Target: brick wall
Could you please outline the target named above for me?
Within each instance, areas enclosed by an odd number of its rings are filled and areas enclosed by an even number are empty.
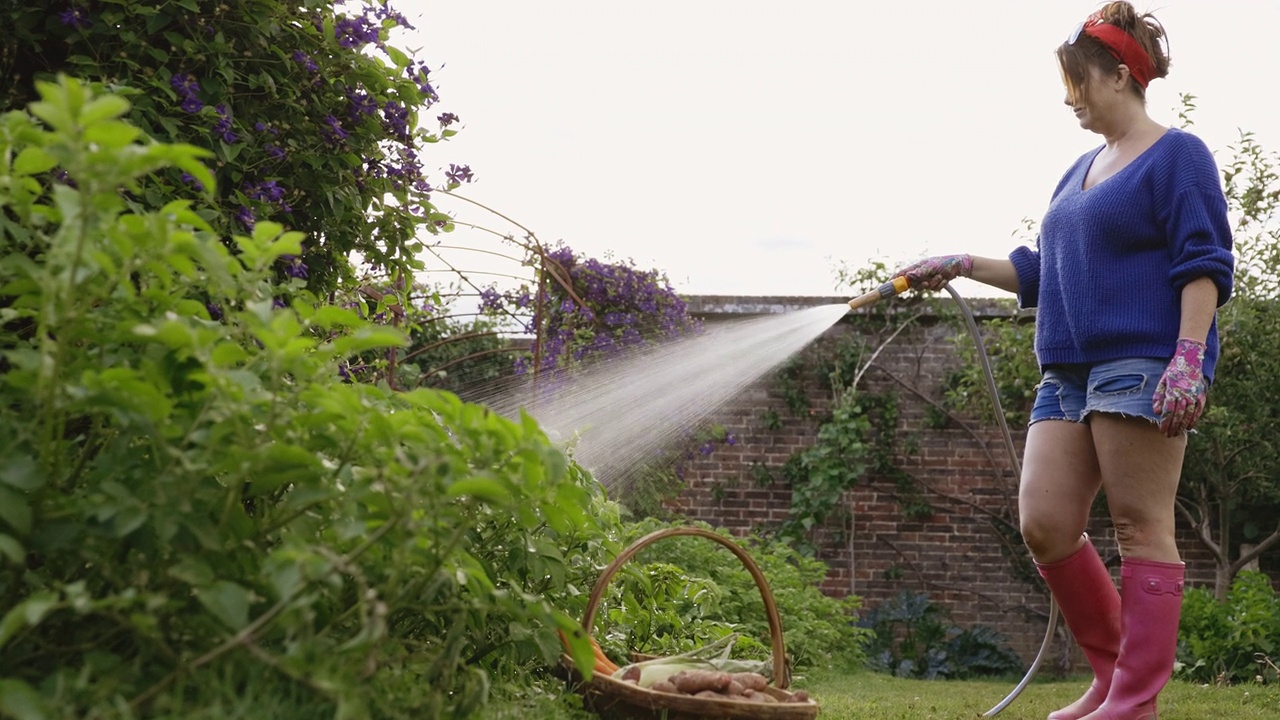
[[[928,312],[881,351],[858,387],[868,393],[897,393],[899,413],[894,433],[911,448],[896,463],[914,477],[937,512],[928,518],[905,519],[893,483],[882,477],[863,477],[842,499],[848,515],[828,523],[816,533],[820,556],[831,567],[823,589],[832,594],[857,594],[871,608],[905,590],[928,593],[962,628],[979,622],[999,629],[1028,663],[1035,656],[1044,634],[1049,602],[1038,584],[1018,575],[1010,558],[1026,561],[1026,552],[1016,537],[996,532],[998,518],[1016,518],[1016,476],[997,427],[967,416],[939,427],[937,408],[945,378],[958,366],[955,339],[959,325],[941,321],[935,312]],[[695,455],[685,469],[687,487],[673,503],[686,515],[741,534],[778,525],[789,513],[791,491],[780,471],[787,458],[811,445],[829,402],[813,363],[849,332],[873,336],[882,325],[865,315],[845,317],[806,349],[804,386],[812,411],[798,418],[781,397],[774,372],[746,390],[712,418],[736,436],[735,445],[719,445],[709,456]],[[710,323],[843,301],[839,298],[741,298],[703,296],[690,298],[690,312]],[[1213,561],[1184,528],[1180,528],[1180,543],[1192,584],[1212,584]],[[1114,536],[1104,514],[1095,517],[1088,528],[1106,558],[1114,553]],[[990,301],[970,302],[979,324],[993,317],[1008,317],[1015,312],[1009,304]],[[1063,666],[1081,658],[1060,638],[1047,663]],[[1025,428],[1012,428],[1015,445],[1020,456]],[[775,412],[782,426],[768,429],[764,417]],[[895,303],[890,312],[920,311]],[[951,306],[949,302],[935,306],[945,314]]]

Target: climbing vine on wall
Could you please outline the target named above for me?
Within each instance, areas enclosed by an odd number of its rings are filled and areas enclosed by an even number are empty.
[[[914,517],[932,514],[933,509],[911,476],[898,467],[896,459],[901,453],[904,439],[898,436],[898,396],[892,392],[872,393],[858,388],[857,384],[877,352],[877,346],[861,335],[852,335],[837,343],[830,357],[819,362],[818,372],[832,399],[831,411],[821,422],[812,445],[792,455],[783,468],[783,475],[792,487],[791,513],[779,533],[801,547],[811,549],[811,531],[844,512],[842,497],[845,491],[870,477],[882,478],[892,482],[905,516]],[[800,373],[792,369],[785,378],[799,387]]]

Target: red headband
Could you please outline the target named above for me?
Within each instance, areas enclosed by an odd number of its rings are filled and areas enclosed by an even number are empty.
[[[1153,61],[1138,41],[1127,32],[1118,26],[1103,22],[1101,16],[1096,13],[1083,23],[1082,32],[1096,39],[1121,63],[1128,67],[1131,75],[1140,86],[1145,89],[1154,75],[1155,70]]]

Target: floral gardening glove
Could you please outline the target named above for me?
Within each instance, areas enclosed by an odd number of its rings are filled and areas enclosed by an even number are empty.
[[[1206,347],[1204,343],[1192,339],[1180,338],[1172,359],[1157,385],[1152,404],[1153,411],[1160,417],[1160,428],[1168,437],[1174,437],[1193,428],[1204,409],[1208,388],[1203,373],[1203,364]]]
[[[973,261],[971,255],[963,254],[961,255],[949,255],[926,258],[895,271],[894,276],[906,277],[912,289],[921,290],[939,290],[949,281],[959,276],[969,277],[972,273]]]

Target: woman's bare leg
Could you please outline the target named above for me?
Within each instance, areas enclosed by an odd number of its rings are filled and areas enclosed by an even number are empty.
[[[1107,501],[1121,556],[1170,563],[1181,562],[1175,539],[1175,501],[1186,445],[1185,435],[1170,439],[1148,420],[1094,412],[1089,419]]]
[[[1095,448],[1095,441],[1089,425],[1061,420],[1044,420],[1031,425],[1028,430],[1019,490],[1019,511],[1022,536],[1034,559],[1043,564],[1052,563],[1067,557],[1081,547],[1091,505],[1102,482],[1102,475]]]

